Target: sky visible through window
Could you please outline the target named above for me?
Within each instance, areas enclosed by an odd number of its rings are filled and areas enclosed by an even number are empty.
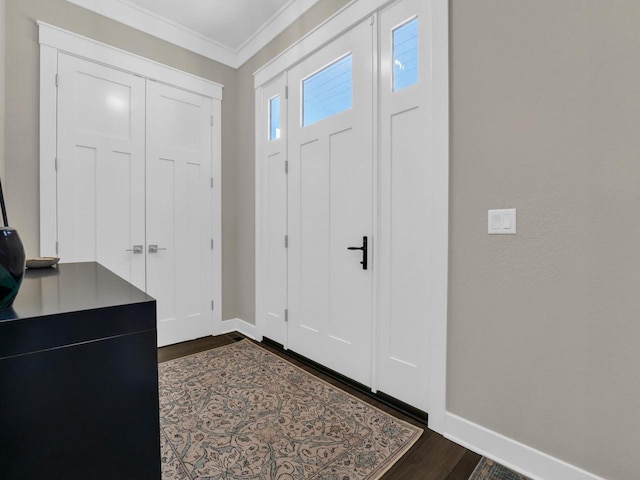
[[[280,96],[277,96],[269,100],[269,140],[275,140],[280,138]]]
[[[303,127],[348,109],[352,108],[352,55],[349,54],[321,70],[303,81]]]
[[[393,30],[393,57],[394,61],[393,70],[393,91],[397,91],[416,83],[418,80],[418,19],[416,18]]]

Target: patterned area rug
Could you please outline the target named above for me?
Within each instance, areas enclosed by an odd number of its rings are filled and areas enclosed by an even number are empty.
[[[185,479],[246,480],[378,480],[420,437],[422,430],[389,415],[336,388],[247,340],[160,364],[160,410],[163,480]]]
[[[507,468],[498,463],[483,457],[470,477],[469,480],[530,480],[530,479]]]

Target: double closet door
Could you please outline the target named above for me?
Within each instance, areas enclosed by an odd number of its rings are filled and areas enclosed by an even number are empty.
[[[212,100],[205,97],[75,57],[60,53],[58,57],[57,156],[57,253],[64,262],[96,261],[157,299],[158,344],[162,346],[212,334],[212,193],[211,182],[212,148]]]
[[[427,20],[421,0],[401,0],[358,24],[263,88],[262,97],[267,123],[261,168],[264,284],[262,310],[258,313],[264,335],[307,357],[358,382],[428,412],[428,395],[429,275],[428,247],[434,232],[430,227],[431,194],[426,187],[431,162],[429,139],[429,46],[423,39]]]

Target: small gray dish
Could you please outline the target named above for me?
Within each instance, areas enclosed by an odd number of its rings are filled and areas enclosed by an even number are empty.
[[[60,259],[59,257],[35,257],[26,260],[26,267],[30,269],[36,269],[52,267],[58,263]]]

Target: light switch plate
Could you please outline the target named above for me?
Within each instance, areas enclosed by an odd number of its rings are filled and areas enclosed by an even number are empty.
[[[516,234],[516,208],[504,209],[488,210],[488,234]]]

